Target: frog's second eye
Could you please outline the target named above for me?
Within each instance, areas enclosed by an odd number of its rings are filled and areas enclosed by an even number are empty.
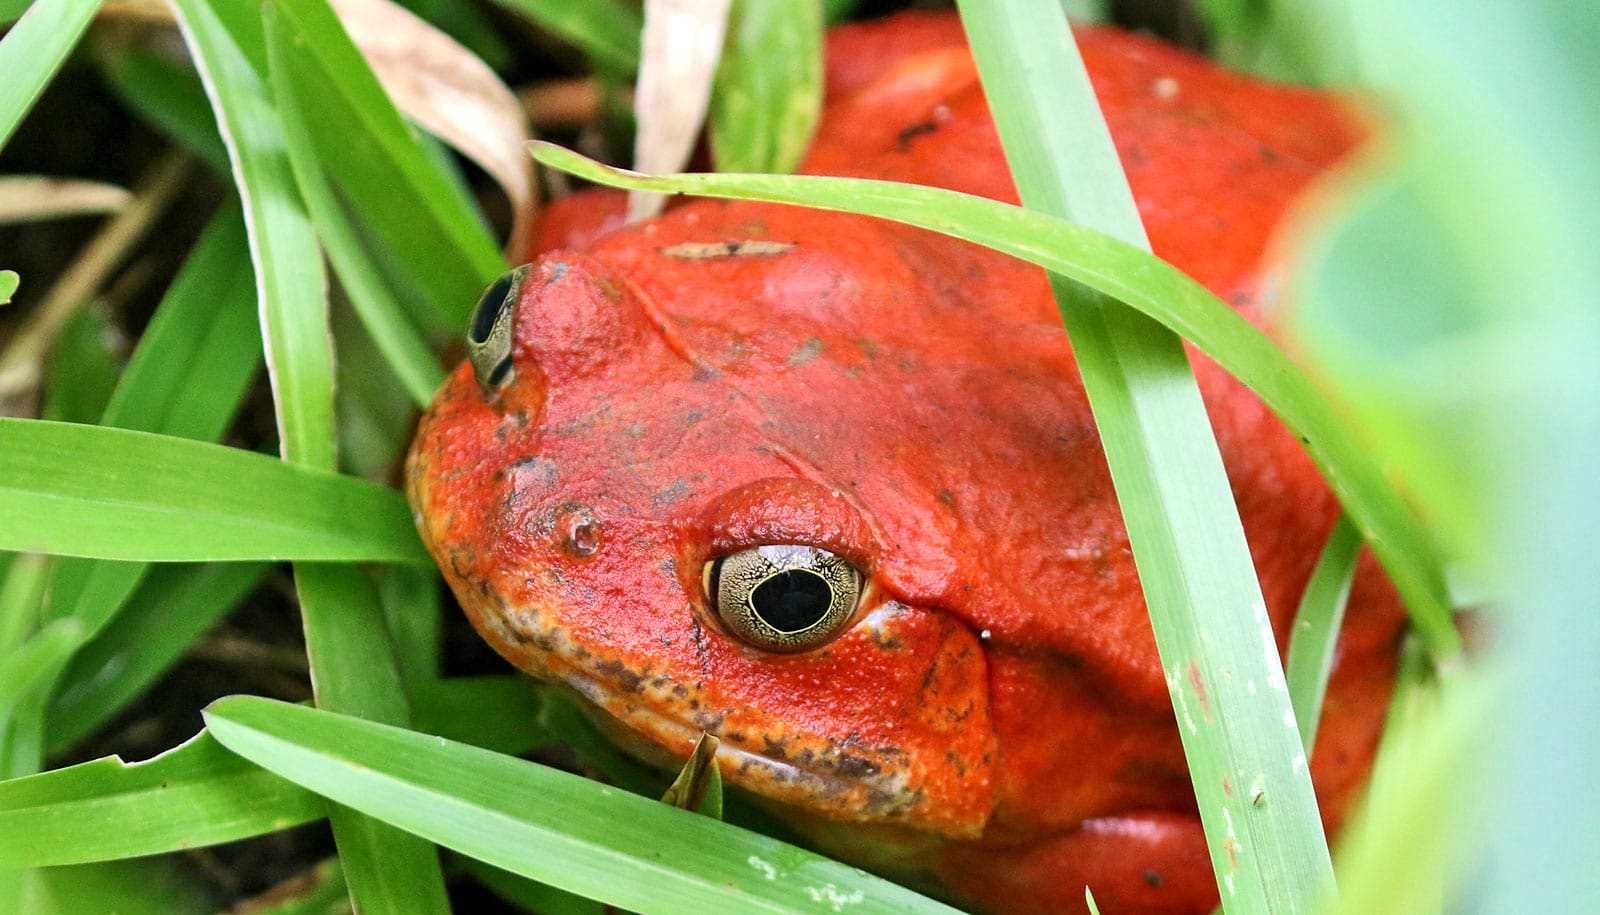
[[[482,295],[474,309],[466,340],[469,359],[473,366],[476,379],[485,395],[493,395],[514,381],[513,354],[515,305],[520,298],[523,283],[532,265],[523,265],[505,273],[493,282]]]
[[[794,652],[815,648],[833,638],[854,614],[860,595],[863,579],[854,566],[840,556],[812,546],[773,545],[747,549],[710,562],[705,566],[704,587],[717,615],[731,633],[752,646],[774,652]]]

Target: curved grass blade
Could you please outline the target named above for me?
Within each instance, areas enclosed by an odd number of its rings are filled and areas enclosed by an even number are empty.
[[[0,270],[0,305],[9,304],[20,285],[20,277],[14,270]]]
[[[49,866],[126,858],[221,843],[280,830],[323,817],[325,800],[228,752],[204,731],[189,741],[153,759],[130,765],[112,757],[0,783],[0,869]]]
[[[1313,789],[1295,734],[1282,726],[1291,709],[1266,608],[1221,456],[1181,339],[1158,323],[1096,291],[1053,275],[1051,282],[1104,448],[1136,561],[1223,904],[1235,912],[1304,911],[1334,877]],[[1076,220],[1148,252],[1150,244],[1074,38],[1062,12],[1051,5],[1011,2],[984,4],[967,1],[958,6],[1021,200],[1028,208]],[[1249,784],[1251,797],[1228,786]]]
[[[316,152],[313,127],[309,122],[303,100],[309,95],[326,91],[324,78],[278,14],[267,18],[266,36],[271,85],[280,108],[286,146],[301,195],[306,204],[326,252],[368,333],[415,403],[425,409],[446,374],[387,287],[377,266],[371,262],[326,178]]]
[[[47,733],[50,753],[61,753],[91,733],[146,690],[259,583],[270,567],[264,563],[230,563],[161,565],[150,571],[117,615],[75,654],[62,676],[62,686],[49,709]]]
[[[325,468],[334,467],[332,354],[326,330],[326,284],[319,247],[298,197],[283,144],[281,124],[265,87],[248,53],[261,50],[237,43],[211,5],[201,0],[176,0],[180,24],[213,106],[228,151],[235,182],[244,208],[256,278],[261,330],[273,389],[282,454],[288,460]]]
[[[191,67],[170,61],[153,51],[136,47],[102,59],[103,73],[110,87],[124,102],[172,140],[202,160],[216,173],[226,175],[229,167],[226,149],[218,132],[204,88]]]
[[[259,454],[148,433],[0,417],[0,549],[143,561],[190,561],[276,559],[426,563],[430,561],[417,538],[404,498],[393,490],[319,470],[293,466]]]
[[[1403,595],[1419,631],[1435,659],[1451,658],[1461,650],[1450,614],[1432,540],[1390,486],[1364,446],[1352,436],[1328,401],[1266,336],[1203,287],[1159,258],[1091,229],[1011,205],[946,190],[882,181],[807,176],[709,175],[652,176],[611,168],[549,143],[536,142],[529,146],[538,161],[600,184],[656,191],[788,203],[881,217],[962,238],[1026,260],[1103,293],[1151,317],[1195,345],[1258,394],[1299,437]]]
[[[259,698],[238,696],[217,701],[205,713],[213,734],[229,748],[313,790],[485,862],[544,883],[640,912],[772,911],[853,912],[949,912],[948,907],[854,869],[766,837],[535,764],[416,733]]]
[[[1293,625],[1285,663],[1289,694],[1303,746],[1309,759],[1314,744],[1328,680],[1357,562],[1362,546],[1360,534],[1347,515],[1341,515],[1329,536],[1300,601]]]
[[[36,0],[0,41],[0,96],[0,147],[4,147],[21,121],[76,43],[100,5],[96,0]]]
[[[72,654],[85,640],[85,627],[75,620],[59,620],[45,626],[30,638],[5,655],[6,664],[0,671],[0,718],[8,717],[16,704],[33,692],[53,682],[58,672],[65,666]]]
[[[33,915],[83,915],[87,913],[160,913],[164,915],[209,915],[215,911],[213,903],[195,872],[170,859],[115,861],[26,871],[20,900],[16,908],[4,910]]]
[[[820,0],[736,0],[730,16],[728,34],[713,91],[710,120],[710,137],[717,171],[790,173],[797,167],[809,143],[820,114],[822,95],[822,49],[823,15]]]
[[[293,85],[314,90],[296,92],[292,108],[309,128],[303,135],[329,179],[370,234],[432,314],[417,316],[427,330],[446,329],[452,333],[465,326],[469,310],[483,288],[505,269],[505,262],[471,204],[428,156],[324,0],[281,0],[268,9],[279,24],[279,68],[290,62]]]

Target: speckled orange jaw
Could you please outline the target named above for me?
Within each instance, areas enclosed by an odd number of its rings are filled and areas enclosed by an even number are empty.
[[[1000,911],[1075,911],[1089,882],[1106,912],[1207,911],[1215,897],[1182,755],[1115,496],[1067,341],[1040,271],[976,247],[884,222],[780,206],[712,200],[689,202],[641,225],[609,230],[619,196],[603,194],[557,204],[544,223],[540,255],[515,304],[514,383],[486,396],[466,364],[453,373],[422,422],[407,470],[422,533],[477,629],[519,668],[567,684],[661,755],[686,756],[702,730],[721,737],[724,777],[780,804],[818,841],[865,864],[925,870],[962,897]],[[1197,59],[1117,32],[1089,31],[1083,48],[1157,251],[1255,316],[1267,236],[1300,189],[1353,144],[1356,132],[1329,99],[1228,76]],[[907,180],[1015,199],[957,23],[947,17],[902,17],[833,33],[829,104],[806,170]],[[1275,624],[1282,633],[1338,508],[1296,443],[1254,397],[1202,358],[1195,362]],[[706,562],[752,546],[783,543],[819,546],[851,561],[868,583],[853,622],[825,646],[788,655],[756,650],[725,630],[701,585]],[[1392,676],[1399,604],[1375,567],[1358,576],[1312,769],[1327,812],[1334,816],[1366,772]]]

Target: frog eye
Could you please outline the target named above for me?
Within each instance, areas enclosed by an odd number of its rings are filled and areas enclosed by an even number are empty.
[[[817,647],[834,637],[855,612],[862,587],[862,576],[852,564],[836,554],[815,547],[795,545],[769,545],[747,549],[709,562],[704,569],[704,587],[715,611],[730,632],[754,647],[773,652],[797,652]]]
[[[492,395],[511,383],[515,376],[512,354],[515,306],[520,297],[523,283],[532,265],[522,265],[500,276],[484,292],[474,308],[466,340],[469,359],[480,387],[486,395]]]

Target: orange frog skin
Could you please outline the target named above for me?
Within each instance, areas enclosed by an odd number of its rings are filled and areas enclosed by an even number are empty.
[[[751,202],[690,200],[645,223],[616,228],[619,193],[569,197],[546,214],[532,267],[491,289],[472,333],[509,349],[455,370],[422,421],[408,464],[408,487],[424,538],[478,631],[518,668],[572,688],[636,751],[659,762],[686,757],[702,730],[720,737],[723,777],[767,803],[826,851],[985,911],[1078,912],[1088,884],[1104,913],[1207,913],[1218,899],[1176,727],[1115,494],[1071,353],[1042,270],[971,245],[878,220]],[[1109,30],[1084,30],[1079,38],[1156,252],[1262,322],[1268,237],[1295,197],[1358,141],[1361,131],[1330,97],[1243,79],[1153,41]],[[834,31],[829,40],[827,110],[803,170],[932,184],[1014,202],[1016,197],[956,19],[906,15]],[[1280,642],[1339,507],[1292,436],[1245,388],[1197,354],[1194,362]],[[1393,677],[1403,612],[1383,574],[1365,557],[1355,582],[1311,769],[1327,821],[1334,828],[1369,767]]]

